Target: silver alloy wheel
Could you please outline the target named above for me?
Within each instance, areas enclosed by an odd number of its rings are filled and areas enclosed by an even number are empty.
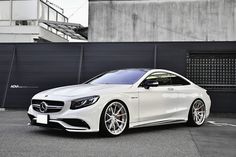
[[[112,102],[107,108],[105,112],[104,120],[106,128],[110,133],[114,135],[118,135],[122,133],[126,127],[127,123],[127,111],[123,104],[119,102]]]
[[[198,100],[194,102],[192,109],[192,113],[194,122],[198,125],[204,124],[203,123],[205,119],[205,111],[206,113],[205,108],[205,104],[200,100]]]

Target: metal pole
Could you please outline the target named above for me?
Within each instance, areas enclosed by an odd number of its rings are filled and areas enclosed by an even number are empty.
[[[12,0],[10,0],[10,25],[12,25],[12,21],[13,17],[12,16],[12,10],[13,6],[12,2],[13,4]]]
[[[1,108],[4,108],[5,106],[6,99],[9,86],[11,76],[12,70],[14,63],[16,51],[16,49],[14,46],[12,57],[11,64],[10,65],[10,69],[8,75],[7,82],[4,95],[2,104]]]
[[[40,8],[39,10],[40,0],[37,0],[37,20],[36,24],[38,27],[39,23],[39,14]]]
[[[81,75],[83,62],[83,58],[84,54],[83,45],[81,45],[80,57],[78,71],[78,83],[80,83],[81,79]]]
[[[157,68],[157,45],[155,43],[154,50],[154,69]]]

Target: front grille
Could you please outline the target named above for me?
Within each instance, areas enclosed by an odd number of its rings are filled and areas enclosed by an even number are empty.
[[[58,101],[45,100],[41,100],[33,99],[32,102],[33,109],[38,112],[46,113],[50,113],[57,112],[61,111],[64,105],[64,102]],[[41,105],[44,101],[45,104],[47,105],[45,105],[47,109],[45,110],[42,109]]]

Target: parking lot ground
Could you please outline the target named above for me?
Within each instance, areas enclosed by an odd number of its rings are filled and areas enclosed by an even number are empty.
[[[30,126],[26,126],[29,121],[25,111],[0,111],[0,157],[50,157],[90,156],[113,157],[121,157],[125,156],[130,157],[135,156],[151,156],[156,157],[160,156],[171,157],[184,157],[182,156],[191,157],[227,157],[236,157],[236,118],[235,114],[212,114],[205,124],[201,127],[188,127],[184,124],[180,124],[142,128],[128,130],[126,133],[118,137],[112,138],[105,138],[96,133],[69,133],[64,131],[54,130]]]

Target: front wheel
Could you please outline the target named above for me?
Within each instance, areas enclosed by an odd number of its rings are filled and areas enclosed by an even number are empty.
[[[100,131],[103,135],[112,136],[117,136],[123,133],[127,127],[128,125],[128,113],[127,109],[124,104],[118,101],[114,101],[105,106],[104,111],[103,109],[102,115],[100,121]]]
[[[195,100],[191,106],[190,111],[189,109],[188,121],[187,123],[191,126],[201,126],[204,122],[206,118],[206,109],[205,105],[203,101],[199,99],[198,99],[196,100]]]

